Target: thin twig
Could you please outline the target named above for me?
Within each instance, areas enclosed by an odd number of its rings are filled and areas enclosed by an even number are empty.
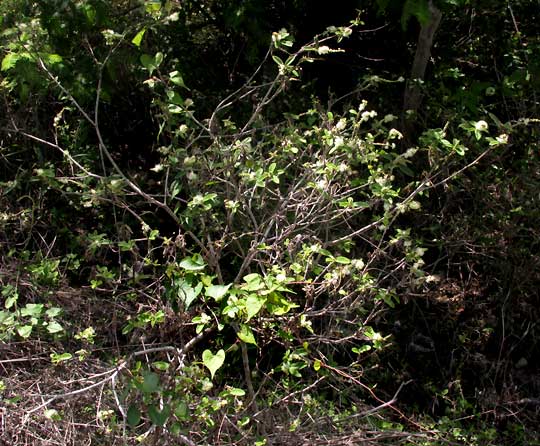
[[[119,374],[126,368],[134,358],[154,353],[165,352],[172,352],[176,354],[179,359],[180,364],[183,365],[183,361],[185,356],[193,347],[197,343],[207,334],[211,331],[211,327],[193,338],[181,348],[170,346],[153,347],[133,352],[123,361],[113,368],[100,374],[100,376],[109,375],[104,378],[87,386],[69,392],[53,395],[41,404],[27,411],[24,418],[23,425],[28,421],[30,415],[49,405],[53,402],[59,399],[63,399],[84,393],[94,388],[107,384],[109,381],[114,382]],[[124,414],[123,408],[119,405],[119,410]]]

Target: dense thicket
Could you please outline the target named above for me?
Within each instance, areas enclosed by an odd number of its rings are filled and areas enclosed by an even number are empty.
[[[538,96],[540,81],[538,3],[534,1],[413,0],[315,1],[199,0],[195,1],[5,0],[0,4],[0,167],[0,352],[0,433],[8,444],[281,444],[526,445],[538,442],[539,372],[540,171]]]

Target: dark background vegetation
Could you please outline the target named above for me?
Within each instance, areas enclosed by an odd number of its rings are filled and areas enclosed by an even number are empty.
[[[377,433],[370,441],[384,443],[383,431],[417,432],[421,437],[392,437],[393,444],[538,444],[540,397],[540,233],[540,126],[538,110],[540,78],[540,4],[532,0],[456,0],[437,3],[443,13],[422,87],[423,101],[398,150],[425,145],[425,130],[445,128],[449,140],[459,137],[461,122],[486,120],[494,134],[509,134],[509,143],[491,151],[459,175],[429,191],[420,211],[399,217],[397,224],[425,247],[423,271],[438,279],[417,289],[403,287],[399,304],[380,313],[372,325],[392,341],[366,363],[363,377],[388,400],[405,381],[396,405],[401,414],[390,411],[370,425]],[[101,133],[115,162],[149,194],[160,194],[161,186],[152,168],[162,159],[160,148],[176,142],[173,130],[163,128],[158,99],[143,82],[148,76],[140,62],[140,54],[161,52],[180,69],[195,116],[209,116],[223,98],[244,85],[265,57],[273,32],[286,28],[300,45],[332,26],[346,25],[359,14],[364,24],[342,43],[343,52],[316,58],[265,111],[268,124],[282,122],[284,113],[301,113],[315,103],[322,109],[342,113],[366,99],[379,114],[402,116],[405,84],[397,79],[408,79],[421,25],[414,13],[404,25],[401,18],[411,1],[269,1],[247,0],[166,2],[179,17],[168,24],[150,17],[141,1],[51,0],[36,2],[5,0],[0,4],[1,57],[27,50],[62,55],[62,62],[51,70],[82,108],[92,110],[98,85],[98,64],[110,52],[102,33],[106,28],[128,33],[103,70],[100,113]],[[54,117],[63,112],[65,128],[60,134],[60,144],[101,175],[102,154],[94,131],[34,59],[21,57],[14,66],[1,70],[0,139],[0,280],[3,287],[18,285],[20,302],[39,302],[40,293],[51,293],[49,298],[75,318],[62,324],[74,333],[91,324],[98,334],[92,364],[97,372],[126,346],[138,342],[131,333],[122,333],[126,314],[137,314],[137,295],[123,282],[112,295],[106,286],[89,287],[99,265],[120,272],[124,263],[132,268],[153,248],[142,242],[126,253],[89,246],[88,235],[99,233],[117,241],[145,238],[139,220],[127,210],[109,204],[83,206],[77,197],[88,193],[76,186],[59,185],[53,169],[63,155],[35,138],[52,141]],[[0,398],[0,406],[16,412],[18,387],[34,382],[30,363],[0,362],[0,378],[11,386]],[[125,192],[125,201],[165,236],[174,239],[179,227],[166,213],[129,192]],[[15,336],[0,342],[1,358],[36,358],[38,372],[49,359],[47,350]],[[173,343],[181,325],[189,323],[194,315],[167,315],[165,324],[148,329],[148,342]],[[330,380],[317,397],[336,403],[332,411],[358,403],[358,393],[337,391]],[[278,366],[286,349],[282,342],[266,339],[259,368],[268,371]],[[221,118],[240,122],[251,115],[260,94],[257,90]],[[28,277],[28,268],[44,259],[60,259],[59,276]],[[480,154],[472,149],[465,156],[451,159],[445,167],[448,176],[466,166]],[[241,259],[225,252],[220,265],[229,281],[235,278]],[[434,160],[423,154],[410,167],[415,178],[427,174]],[[333,347],[325,352],[337,366],[350,360],[350,349]],[[79,349],[71,334],[51,341],[55,351]],[[340,444],[345,433],[328,421],[328,425],[304,426],[306,432],[328,429]],[[259,82],[269,82],[278,70],[271,60],[262,65]],[[243,368],[239,354],[228,365],[230,374],[241,388],[244,381],[234,371]],[[95,444],[107,444],[107,430],[87,426]],[[181,257],[201,250],[188,239],[176,246]],[[158,265],[144,267],[144,284],[157,279]],[[148,27],[139,49],[129,41],[144,25]],[[449,433],[445,440],[429,440],[427,434],[438,429]],[[306,442],[311,434],[290,437],[282,436],[291,444]],[[234,343],[234,330],[224,331],[222,345]],[[22,444],[24,432],[11,435],[10,444]],[[362,401],[375,407],[381,403],[365,394]],[[155,258],[161,266],[167,262],[166,251]],[[114,298],[114,321],[107,301]],[[21,34],[33,27],[27,42]],[[410,176],[396,179],[406,185]],[[323,318],[314,324],[332,324]],[[88,188],[99,187],[89,179]]]

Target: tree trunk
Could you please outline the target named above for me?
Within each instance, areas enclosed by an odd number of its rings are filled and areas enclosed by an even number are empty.
[[[441,11],[433,4],[433,0],[429,0],[430,19],[422,25],[418,38],[415,56],[411,71],[410,78],[406,86],[404,97],[404,105],[403,109],[404,115],[409,111],[416,113],[418,110],[422,100],[421,88],[418,81],[423,81],[425,77],[425,73],[428,62],[431,56],[431,49],[433,42],[434,36],[439,26],[442,16]],[[408,124],[404,128],[408,131]]]

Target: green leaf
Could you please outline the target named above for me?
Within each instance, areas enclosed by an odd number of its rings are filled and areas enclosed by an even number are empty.
[[[146,12],[150,13],[150,14],[159,12],[160,11],[162,6],[160,0],[150,0],[145,2],[145,6]]]
[[[212,379],[217,371],[224,363],[225,359],[225,351],[221,348],[215,355],[208,349],[203,352],[202,357],[203,363],[206,368],[210,371]]]
[[[141,419],[141,415],[140,411],[136,406],[132,405],[128,408],[127,415],[127,421],[130,426],[134,427],[139,424],[139,423]]]
[[[360,347],[354,347],[351,349],[353,353],[361,354],[368,351],[372,349],[371,345],[365,344]]]
[[[1,71],[7,71],[14,67],[20,59],[20,55],[15,53],[9,53],[3,58],[1,66]]]
[[[131,240],[127,241],[122,241],[118,242],[118,246],[120,250],[120,251],[124,252],[127,251],[131,251],[135,246],[135,241]]]
[[[25,316],[36,317],[42,314],[42,313],[44,306],[43,304],[26,304],[26,306],[22,309],[21,310],[21,316]]]
[[[180,300],[183,304],[185,309],[187,310],[200,293],[202,289],[202,283],[198,283],[194,289],[187,281],[181,279],[177,284],[177,295]]]
[[[26,339],[27,338],[29,337],[32,331],[32,325],[23,325],[25,326],[21,326],[17,327],[17,332],[21,337]]]
[[[170,103],[175,104],[179,106],[183,106],[184,105],[184,101],[180,95],[175,91],[171,90],[167,90],[167,96],[169,100]]]
[[[220,301],[227,293],[232,284],[228,284],[230,285],[210,285],[212,286],[206,288],[206,296],[213,298],[216,301]]]
[[[182,75],[178,72],[180,71],[174,71],[168,74],[171,82],[176,85],[189,90],[189,89],[185,84]]]
[[[252,274],[245,275],[243,279],[246,283],[250,283],[255,281],[259,282],[261,278],[260,274],[256,273],[252,273]]]
[[[228,393],[233,396],[239,396],[237,397],[245,396],[246,392],[242,389],[233,387],[228,389]]]
[[[181,191],[182,190],[182,186],[180,182],[175,180],[175,181],[172,182],[170,188],[170,195],[171,199],[178,195]]]
[[[6,299],[4,305],[6,309],[9,309],[15,305],[18,299],[18,293],[14,292],[16,293],[14,293]]]
[[[145,54],[141,55],[140,60],[143,66],[148,70],[150,75],[158,68],[163,59],[163,54],[161,53],[157,53],[155,57]],[[162,55],[158,57],[158,55]]]
[[[46,327],[47,331],[51,334],[53,334],[61,332],[64,330],[62,326],[58,322],[54,321],[50,322],[49,322]]]
[[[269,297],[269,299],[267,307],[269,312],[273,315],[279,316],[288,313],[291,309],[300,307],[298,305],[286,299],[281,293],[273,292]]]
[[[158,370],[163,371],[165,371],[169,369],[170,365],[168,362],[164,361],[157,361],[152,363],[152,366]]]
[[[71,359],[72,359],[72,354],[67,352],[66,353],[58,354],[54,353],[50,354],[51,362],[54,364],[58,364],[58,363],[67,361]]]
[[[237,334],[239,339],[246,343],[256,345],[256,341],[253,333],[251,329],[248,325],[242,324],[241,326],[240,324],[240,329]]]
[[[266,301],[266,297],[262,296],[258,296],[257,294],[250,294],[246,300],[246,304],[247,317],[246,321],[249,321],[253,317],[258,314],[261,309],[264,305]]]
[[[159,389],[159,376],[155,373],[151,372],[147,372],[144,376],[144,380],[142,384],[141,388],[143,392],[149,394],[155,392]]]
[[[62,62],[63,60],[63,59],[60,55],[56,54],[47,54],[45,57],[46,61],[51,65],[57,64]]]
[[[155,60],[156,67],[159,67],[161,64],[164,58],[164,56],[162,52],[158,52],[154,57],[154,62]]]
[[[96,12],[95,8],[90,5],[84,5],[82,9],[83,9],[86,16],[87,20],[91,25],[95,25]]]
[[[273,55],[272,58],[277,65],[280,66],[284,66],[285,64],[281,58],[275,55]]]
[[[49,318],[53,318],[58,316],[62,313],[62,309],[58,307],[54,307],[47,309],[45,313]]]
[[[252,274],[246,275],[243,279],[246,283],[247,284],[242,287],[247,291],[257,291],[262,289],[266,286],[262,278],[259,274],[255,273]]]
[[[143,37],[146,31],[146,28],[144,28],[140,30],[132,40],[132,42],[135,46],[140,47],[142,40]]]
[[[182,401],[178,403],[174,412],[175,415],[178,419],[183,420],[187,419],[189,414],[189,409],[187,404],[183,401]]]
[[[204,269],[206,265],[201,255],[199,254],[195,254],[194,256],[187,258],[183,259],[180,263],[179,266],[184,269],[188,271],[199,271]]]
[[[5,326],[12,325],[14,322],[14,318],[13,313],[5,311],[0,311],[0,324],[5,325]]]
[[[164,404],[163,409],[161,411],[154,405],[148,405],[148,413],[149,417],[153,424],[160,427],[164,426],[170,414],[171,410],[169,405]]]
[[[168,104],[168,106],[167,107],[169,112],[173,114],[178,114],[182,113],[182,109],[180,106],[173,104]]]
[[[147,54],[143,54],[142,56],[141,54],[140,60],[142,64],[148,71],[152,72],[155,68],[154,58],[151,56]]]
[[[334,259],[334,261],[337,263],[346,265],[351,263],[350,259],[347,258],[342,256],[339,256]]]

